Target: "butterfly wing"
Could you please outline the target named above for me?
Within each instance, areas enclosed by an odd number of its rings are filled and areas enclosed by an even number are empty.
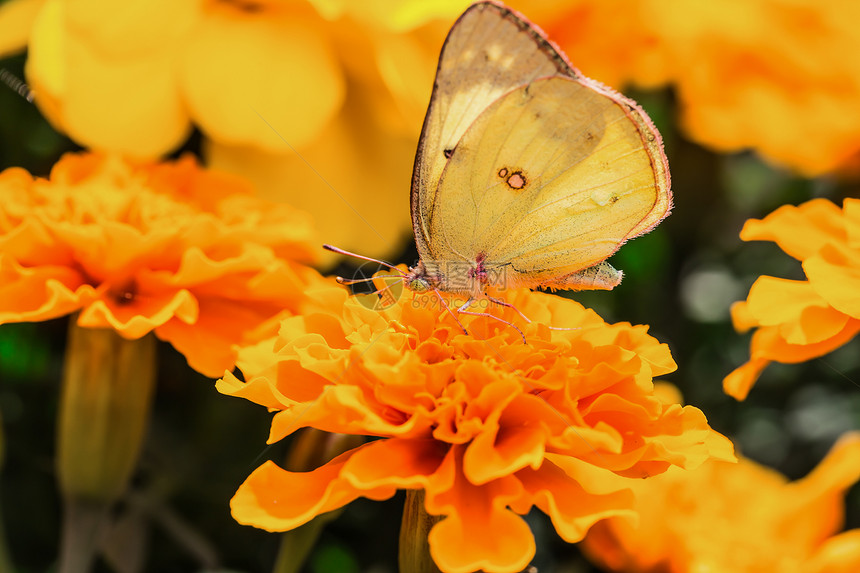
[[[474,4],[464,12],[452,27],[442,49],[433,90],[418,146],[413,173],[411,200],[413,226],[419,253],[422,259],[432,258],[429,248],[429,228],[436,191],[450,154],[466,131],[489,105],[503,95],[538,78],[554,75],[577,76],[575,72],[540,33],[507,8],[490,2]]]
[[[492,3],[473,6],[454,26],[444,48],[413,177],[413,220],[421,259],[470,262],[480,258],[517,284],[529,286],[550,285],[565,289],[588,284],[579,271],[602,262],[625,241],[654,227],[668,212],[671,202],[668,171],[660,137],[647,117],[635,103],[575,72],[538,31],[509,11]],[[617,283],[620,275],[602,283],[607,289]]]

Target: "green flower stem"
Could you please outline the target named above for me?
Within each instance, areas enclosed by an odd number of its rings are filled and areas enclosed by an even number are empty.
[[[8,549],[4,525],[2,518],[2,511],[0,511],[0,573],[12,572],[16,569],[13,567],[10,553]],[[0,470],[5,460],[5,433],[2,426],[2,420],[0,420]]]
[[[272,573],[297,573],[302,570],[304,564],[315,545],[326,524],[334,520],[343,512],[343,508],[319,516],[302,526],[282,534],[277,557]]]
[[[403,573],[441,573],[430,555],[428,536],[430,529],[439,521],[439,517],[429,515],[426,511],[424,503],[425,494],[423,489],[407,490],[400,533],[399,546],[399,570]]]
[[[59,573],[83,573],[89,570],[96,553],[99,534],[110,506],[126,489],[129,478],[136,465],[151,407],[155,377],[155,340],[151,334],[137,340],[124,340],[114,330],[80,328],[72,318],[65,359],[58,426],[57,470],[59,486],[65,506]]]
[[[365,440],[360,436],[330,433],[312,428],[306,428],[297,433],[290,447],[285,464],[286,470],[298,472],[314,470],[338,455],[360,445]],[[326,524],[335,519],[342,513],[341,509],[321,515],[302,526],[282,534],[278,553],[272,573],[296,573],[301,570]]]

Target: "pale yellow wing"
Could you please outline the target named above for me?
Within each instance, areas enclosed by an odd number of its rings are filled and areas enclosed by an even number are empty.
[[[443,261],[483,259],[488,268],[504,269],[507,281],[521,285],[564,284],[563,277],[599,263],[612,254],[626,240],[649,229],[667,214],[670,202],[668,175],[659,139],[642,112],[625,99],[584,79],[556,76],[530,82],[503,95],[483,111],[457,143],[438,183],[429,217],[429,251],[432,258]]]
[[[483,111],[501,96],[538,78],[556,75],[578,76],[563,58],[538,31],[507,8],[493,3],[476,3],[466,10],[452,27],[442,49],[431,99],[417,150],[412,183],[411,204],[414,230],[419,253],[424,260],[433,256],[428,250],[429,223],[439,181],[450,154],[466,131]]]

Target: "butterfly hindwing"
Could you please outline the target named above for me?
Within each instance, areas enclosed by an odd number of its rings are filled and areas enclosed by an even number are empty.
[[[554,77],[535,81],[500,98],[484,111],[460,140],[444,170],[437,189],[430,224],[429,249],[434,257],[446,260],[474,260],[478,255],[489,264],[508,264],[519,278],[519,284],[538,284],[591,266],[609,257],[651,213],[657,201],[655,176],[648,151],[641,143],[638,130],[618,103],[572,78]]]

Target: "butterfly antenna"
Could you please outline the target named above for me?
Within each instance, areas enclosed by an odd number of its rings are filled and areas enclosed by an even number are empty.
[[[405,278],[407,275],[402,271],[389,263],[376,259],[364,256],[344,250],[328,244],[324,244],[323,248],[332,252],[357,258],[363,260],[376,263],[389,268]]]
[[[24,81],[19,78],[14,74],[4,68],[0,68],[0,80],[19,95],[25,99],[31,104],[35,98],[35,94]]]

